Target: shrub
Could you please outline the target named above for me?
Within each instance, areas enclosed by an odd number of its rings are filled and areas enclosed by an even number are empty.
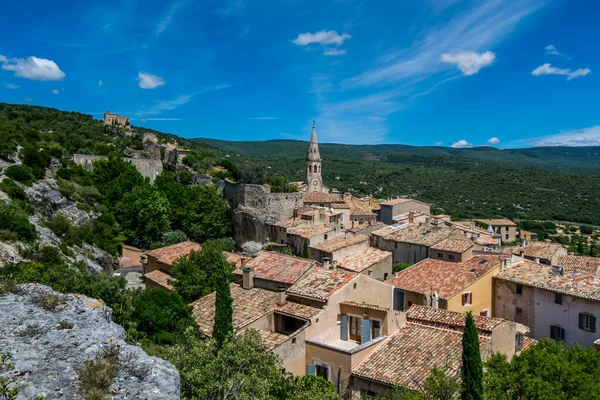
[[[95,202],[100,200],[101,199],[101,195],[97,188],[93,186],[85,186],[80,189],[79,188],[78,194],[87,202]]]
[[[581,225],[580,228],[582,234],[591,234],[594,232],[594,228],[592,226],[586,225]]]
[[[22,200],[26,201],[27,197],[25,191],[19,186],[10,178],[4,178],[0,183],[0,189],[7,193],[10,198],[14,200]]]
[[[33,304],[44,309],[44,310],[52,312],[57,312],[66,301],[66,297],[62,294],[48,293],[42,293],[35,296],[31,298],[32,304]]]
[[[180,231],[181,230],[178,230],[174,231],[170,231],[163,234],[163,244],[166,246],[171,245],[182,242],[187,240],[187,237],[184,232]]]
[[[71,230],[72,226],[68,219],[62,214],[58,214],[45,224],[53,232],[58,236],[61,237],[67,234]]]
[[[33,240],[38,236],[34,226],[27,220],[22,211],[6,205],[4,206],[0,206],[0,230],[2,230],[14,233],[18,237],[16,238],[29,241]]]
[[[62,195],[70,199],[76,192],[77,188],[77,186],[73,183],[69,181],[63,179],[59,179],[57,183],[58,185],[58,189]]]
[[[28,167],[24,165],[12,165],[5,169],[5,175],[17,181],[25,184],[29,186],[31,185],[32,177],[31,173]]]
[[[71,329],[74,327],[74,323],[71,322],[66,320],[61,320],[57,328],[59,330],[64,330]]]
[[[5,400],[16,400],[19,391],[19,387],[10,388],[11,382],[6,378],[0,376],[0,399]],[[8,362],[9,356],[5,353],[0,354],[0,374],[4,375],[9,370],[13,369],[13,365]]]
[[[77,371],[80,389],[82,397],[87,400],[102,400],[107,398],[109,394],[109,389],[114,379],[118,372],[119,354],[119,349],[113,345],[104,349],[96,355],[95,359],[85,362],[84,366]]]

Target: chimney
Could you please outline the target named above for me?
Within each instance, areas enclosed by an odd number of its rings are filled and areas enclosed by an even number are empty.
[[[241,264],[241,267],[243,270],[246,265],[248,260],[248,258],[244,256],[241,256],[240,260]]]
[[[414,224],[414,213],[415,212],[411,211],[409,213],[409,224]]]
[[[512,267],[512,256],[508,255],[502,255],[501,258],[501,271],[504,271]]]
[[[250,289],[254,288],[254,280],[255,272],[253,268],[254,267],[248,266],[247,267],[243,267],[243,277],[242,288],[245,289]]]
[[[286,289],[287,288],[279,286],[278,291],[277,304],[280,306],[286,304]]]
[[[437,292],[434,292],[432,296],[431,303],[431,307],[436,309],[439,308],[439,296]]]
[[[330,265],[330,259],[328,257],[324,257],[323,260],[323,267],[327,269],[329,269]]]
[[[552,274],[555,275],[563,275],[564,271],[563,267],[559,265],[553,265],[552,268]]]
[[[519,254],[521,256],[519,257],[524,257],[524,252],[522,249]]]
[[[472,222],[469,226],[469,228],[471,231],[475,231],[475,224],[473,223]]]
[[[535,257],[535,261],[536,263],[540,263],[540,257]]]
[[[331,263],[331,268],[332,270],[336,270],[337,268],[337,260],[332,260]]]
[[[521,248],[525,248],[527,245],[527,240],[523,238],[521,241],[520,246]]]

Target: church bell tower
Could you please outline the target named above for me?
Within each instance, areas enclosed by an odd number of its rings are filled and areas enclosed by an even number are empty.
[[[323,184],[321,174],[321,159],[316,134],[316,126],[315,121],[313,121],[312,132],[306,162],[306,177],[305,181],[306,187],[306,192],[328,192],[327,188]]]

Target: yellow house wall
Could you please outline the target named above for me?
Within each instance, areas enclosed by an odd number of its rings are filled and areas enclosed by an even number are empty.
[[[493,296],[493,278],[500,270],[500,265],[498,265],[481,278],[470,285],[454,296],[447,300],[447,306],[449,311],[453,311],[463,313],[470,311],[477,315],[485,309],[489,309],[489,316],[493,316],[492,302]],[[471,292],[473,295],[473,301],[471,305],[467,306],[462,306],[462,294],[465,292]]]

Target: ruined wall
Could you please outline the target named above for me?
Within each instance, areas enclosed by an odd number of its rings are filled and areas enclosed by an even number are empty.
[[[163,170],[163,166],[161,160],[140,158],[124,158],[124,160],[133,164],[142,176],[149,178],[152,183],[155,179]],[[93,163],[100,159],[105,159],[108,157],[92,155],[73,154],[73,161],[77,164],[89,170],[93,169]]]
[[[228,202],[232,212],[234,228],[234,238],[238,246],[249,241],[254,241],[262,243],[272,239],[270,236],[271,224],[293,217],[294,210],[303,206],[302,193],[268,193],[262,185],[239,184],[228,181],[222,181],[221,185],[224,199]]]

